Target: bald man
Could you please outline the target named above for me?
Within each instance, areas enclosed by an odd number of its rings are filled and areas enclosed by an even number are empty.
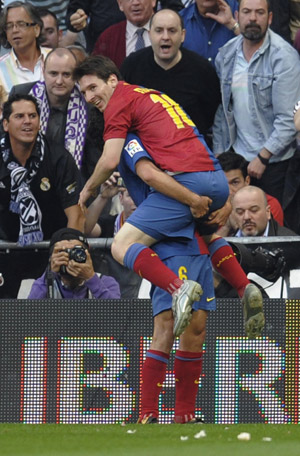
[[[279,225],[272,217],[271,214],[270,206],[267,201],[266,194],[260,188],[250,185],[242,188],[236,192],[232,199],[232,213],[238,227],[238,232],[234,235],[238,237],[249,236],[270,236],[291,235],[295,235],[295,233],[288,229]]]
[[[103,145],[100,140],[103,123],[102,115],[95,108],[88,106],[72,78],[72,74],[77,62],[75,55],[67,48],[56,48],[49,53],[45,61],[44,72],[44,81],[37,81],[18,85],[13,87],[10,94],[31,94],[37,99],[41,112],[41,130],[46,138],[64,146],[72,155],[85,181],[90,176],[101,154]]]

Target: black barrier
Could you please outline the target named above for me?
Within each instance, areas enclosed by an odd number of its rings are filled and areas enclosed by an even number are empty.
[[[105,301],[89,300],[3,300],[0,305],[0,422],[46,423],[82,423],[91,424],[136,422],[139,412],[140,375],[144,358],[151,340],[152,328],[151,302],[147,300],[109,300]],[[207,423],[298,423],[299,359],[299,322],[300,300],[265,300],[266,326],[262,338],[253,341],[244,337],[241,306],[239,300],[218,300],[218,310],[209,315],[202,376],[199,380],[199,392],[197,402],[197,415],[203,417]],[[172,369],[177,342],[175,342],[168,368],[166,380],[160,398],[160,422],[170,423],[174,413],[174,400],[175,382]]]

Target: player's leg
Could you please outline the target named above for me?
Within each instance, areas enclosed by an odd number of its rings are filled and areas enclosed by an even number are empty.
[[[176,336],[181,334],[189,322],[191,317],[191,310],[193,302],[199,300],[202,292],[201,286],[197,282],[190,280],[183,281],[170,269],[161,261],[159,257],[149,246],[156,242],[156,239],[146,234],[135,226],[129,223],[125,223],[115,237],[112,246],[112,254],[115,259],[129,268],[133,270],[142,277],[171,294],[173,301],[173,309],[175,321],[174,332]],[[138,212],[141,206],[135,211]]]
[[[240,264],[237,260],[232,248],[227,241],[216,234],[203,236],[208,248],[213,266],[216,272],[220,274],[232,287],[236,289],[239,295],[242,299],[245,329],[246,335],[250,338],[254,338],[260,336],[264,326],[265,320],[263,310],[263,298],[260,290],[255,284],[251,284]]]
[[[160,313],[154,317],[154,329],[152,342],[150,348],[147,353],[142,372],[141,393],[141,410],[138,422],[142,424],[150,424],[158,422],[159,411],[158,400],[165,380],[167,363],[169,358],[169,354],[172,347],[174,338],[173,335],[173,315],[171,310],[167,310]],[[171,301],[169,297],[169,301],[171,305]]]
[[[210,260],[207,255],[200,255],[197,260],[201,267],[196,274],[198,274],[197,280],[203,285],[203,294],[200,301],[193,305],[194,310],[191,322],[184,332],[180,337],[179,349],[175,352],[175,362],[174,366],[176,399],[175,406],[175,414],[174,421],[177,423],[197,422],[203,420],[195,415],[195,408],[203,361],[203,344],[205,340],[206,330],[206,324],[209,311],[216,309],[216,301],[214,295],[213,277]],[[193,274],[192,277],[195,278],[195,260],[190,258],[187,271]]]
[[[202,421],[202,419],[195,417],[195,406],[202,369],[203,359],[203,345],[206,333],[206,324],[208,311],[200,310],[193,312],[193,314],[191,322],[183,334],[181,335],[179,348],[175,354],[174,372],[175,376],[176,399],[175,404],[175,411],[174,422],[182,424],[192,422]]]

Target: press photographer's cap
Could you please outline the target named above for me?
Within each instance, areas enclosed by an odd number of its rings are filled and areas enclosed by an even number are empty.
[[[78,240],[83,244],[86,249],[89,249],[89,245],[87,239],[81,231],[72,228],[64,227],[66,228],[62,228],[54,233],[51,238],[49,248],[50,253],[51,255],[55,244],[60,241],[67,240]]]

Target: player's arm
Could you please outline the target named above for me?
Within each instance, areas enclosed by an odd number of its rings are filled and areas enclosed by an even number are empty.
[[[80,192],[79,204],[83,210],[86,202],[95,192],[98,187],[108,179],[116,168],[119,163],[122,151],[126,139],[118,138],[114,138],[106,141],[104,147],[102,155],[98,161],[94,171],[92,175],[88,180],[85,185],[81,193]]]
[[[189,206],[194,217],[201,217],[207,213],[212,200],[205,196],[198,195],[179,183],[173,178],[156,167],[154,163],[146,159],[142,159],[137,162],[136,167],[136,173],[145,183],[159,192],[177,200]]]
[[[65,214],[68,220],[67,225],[69,228],[73,228],[83,232],[85,223],[85,217],[84,213],[81,209],[77,204],[74,205],[64,209]]]

